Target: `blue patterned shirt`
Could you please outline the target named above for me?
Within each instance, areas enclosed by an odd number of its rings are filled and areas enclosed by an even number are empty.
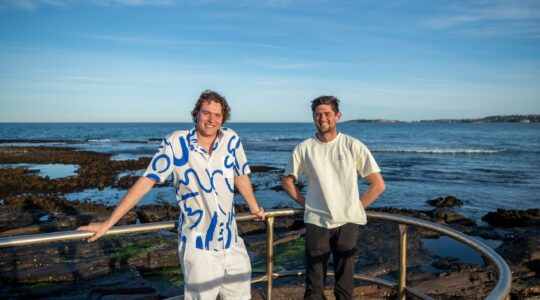
[[[250,170],[244,150],[238,136],[233,130],[226,128],[221,128],[212,149],[212,156],[208,154],[198,143],[196,132],[194,128],[188,131],[175,131],[164,139],[143,176],[162,183],[172,174],[174,185],[176,189],[176,199],[180,208],[179,233],[180,243],[194,243],[196,247],[200,249],[217,251],[227,249],[238,240],[237,228],[234,216],[233,198],[234,194],[234,176],[250,174]]]

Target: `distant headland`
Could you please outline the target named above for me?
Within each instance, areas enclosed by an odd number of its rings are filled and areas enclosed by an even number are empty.
[[[405,121],[382,119],[361,119],[349,120],[344,123],[540,123],[540,115],[499,115],[497,116],[491,116],[482,118],[472,119],[439,119],[429,120],[409,121]]]

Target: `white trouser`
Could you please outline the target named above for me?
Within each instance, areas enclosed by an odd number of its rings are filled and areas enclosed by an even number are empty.
[[[191,243],[180,243],[179,256],[184,279],[184,299],[189,300],[193,299],[202,300],[215,300],[218,294],[224,299],[251,299],[250,283],[251,277],[251,267],[249,257],[243,241],[239,236],[238,241],[235,245],[234,242],[229,249],[220,251],[204,250],[198,249]]]

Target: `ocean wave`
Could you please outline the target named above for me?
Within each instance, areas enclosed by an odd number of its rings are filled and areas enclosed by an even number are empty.
[[[86,142],[89,143],[109,143],[112,141],[109,139],[86,139]]]
[[[81,141],[73,140],[50,139],[0,139],[0,144],[42,144],[55,143],[68,144],[72,144],[81,143]]]
[[[296,142],[304,140],[306,138],[280,138],[277,137],[273,138],[243,138],[241,139],[245,142]]]
[[[382,148],[378,149],[376,148],[371,151],[374,152],[378,152],[401,153],[407,153],[430,154],[493,154],[503,152],[503,150],[479,149],[413,149],[388,149]]]

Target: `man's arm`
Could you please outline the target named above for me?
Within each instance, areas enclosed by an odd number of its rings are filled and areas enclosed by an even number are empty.
[[[295,177],[292,175],[288,175],[283,177],[282,182],[282,187],[292,199],[298,203],[304,208],[305,206],[305,199],[304,197],[294,183],[295,183]]]
[[[154,180],[141,176],[125,195],[119,204],[106,221],[95,223],[91,223],[86,226],[80,226],[77,230],[91,231],[95,234],[87,240],[90,242],[94,241],[101,237],[128,212],[150,191],[155,183]]]
[[[250,179],[248,175],[243,175],[239,176],[234,176],[234,183],[236,187],[245,200],[249,207],[251,214],[257,216],[259,220],[264,220],[265,217],[263,208],[259,206],[256,200],[253,190],[252,184]]]
[[[381,175],[378,171],[377,173],[373,173],[367,176],[366,178],[370,183],[369,187],[364,193],[361,198],[362,207],[365,208],[375,201],[376,198],[383,192],[385,188],[385,184]]]

